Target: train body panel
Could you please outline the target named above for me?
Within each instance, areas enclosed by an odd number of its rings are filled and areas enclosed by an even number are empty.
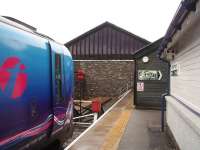
[[[68,121],[66,119],[71,117],[66,117],[72,115],[67,112],[68,109],[71,109],[71,100],[72,94],[71,96],[72,91],[72,87],[68,85],[72,85],[73,82],[71,81],[73,77],[72,74],[73,69],[72,68],[72,62],[69,57],[65,57],[69,55],[68,53],[63,53],[63,52],[65,48],[64,46],[58,45],[56,43],[50,42],[51,49],[52,49],[51,53],[52,75],[52,84],[54,88],[53,88],[52,92],[53,102],[54,122],[53,131],[55,132],[65,125]]]
[[[55,42],[39,36],[35,34],[27,32],[12,26],[5,24],[0,21],[0,122],[1,120],[0,129],[0,149],[10,149],[22,147],[26,148],[31,145],[37,144],[37,140],[33,141],[39,137],[42,138],[51,138],[57,130],[61,130],[64,126],[69,124],[70,117],[72,117],[72,99],[73,77],[73,67],[71,55],[65,47]]]

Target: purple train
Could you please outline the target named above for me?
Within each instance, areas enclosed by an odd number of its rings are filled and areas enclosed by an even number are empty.
[[[44,35],[37,33],[31,26],[11,18],[5,17],[0,17],[0,150],[9,149],[39,149],[56,140],[62,143],[73,133],[73,125],[72,121],[73,113],[73,65],[72,58],[67,48]]]

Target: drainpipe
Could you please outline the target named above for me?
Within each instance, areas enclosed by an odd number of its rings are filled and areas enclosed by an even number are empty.
[[[166,92],[161,95],[161,132],[164,132],[165,118],[165,112],[166,108],[165,110],[166,103],[165,96],[169,95],[170,88],[170,63],[167,61],[161,58],[159,57],[161,56],[158,56],[160,60],[168,64],[169,68],[169,72],[168,73],[169,77],[168,82],[168,89],[169,87],[168,91],[167,89]]]

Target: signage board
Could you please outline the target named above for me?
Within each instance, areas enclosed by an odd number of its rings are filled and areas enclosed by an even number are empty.
[[[144,91],[144,82],[137,82],[137,91]]]
[[[162,78],[162,74],[160,70],[138,70],[138,79],[142,81],[143,80],[161,80]]]
[[[177,62],[176,64],[172,64],[170,69],[171,75],[172,76],[178,76],[180,73],[180,66]]]

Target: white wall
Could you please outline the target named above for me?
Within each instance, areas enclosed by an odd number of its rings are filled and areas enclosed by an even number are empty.
[[[180,68],[180,73],[176,76],[170,76],[170,96],[166,97],[167,103],[167,123],[173,134],[181,150],[200,150],[200,17],[199,19],[200,13],[200,4],[198,3],[197,7],[197,11],[190,14],[184,23],[181,30],[176,34],[170,47],[176,51],[175,60],[171,61],[171,65],[175,64],[179,64]]]
[[[171,76],[171,95],[172,95],[179,98],[179,99],[186,100],[188,104],[195,106],[199,108],[200,108],[200,37],[198,41],[194,44],[194,43],[185,49],[181,49],[183,50],[177,54],[175,60],[171,62],[171,65],[175,64],[179,64],[180,68],[180,72],[178,76]]]
[[[167,119],[167,123],[174,136],[175,139],[181,150],[199,150],[200,148],[200,129],[199,127],[200,121],[199,117],[193,114],[193,113],[178,102],[170,96],[166,98],[167,100],[167,115],[166,113]]]

